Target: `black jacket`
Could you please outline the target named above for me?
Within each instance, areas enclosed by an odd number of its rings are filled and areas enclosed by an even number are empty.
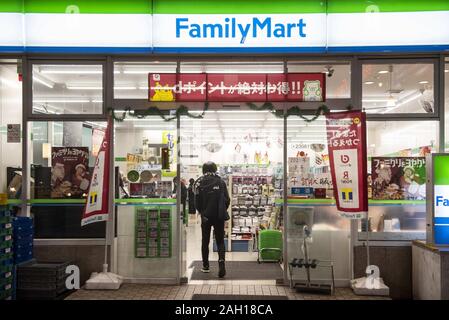
[[[230,204],[230,199],[226,184],[217,174],[206,174],[198,180],[195,186],[195,205],[202,217],[205,217],[212,222],[219,221],[223,221],[228,219],[226,210],[227,210]],[[221,198],[224,203],[220,205]]]
[[[193,185],[189,185],[188,190],[188,210],[189,214],[194,214],[196,213],[195,200],[194,189]]]

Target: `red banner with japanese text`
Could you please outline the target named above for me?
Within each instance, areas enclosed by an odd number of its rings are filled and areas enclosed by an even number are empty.
[[[365,218],[368,210],[367,169],[366,134],[366,116],[364,112],[354,111],[344,112],[331,113],[326,115],[326,122],[328,146],[330,160],[331,172],[335,197],[338,211],[346,218],[356,219]]]
[[[110,159],[111,155],[109,142],[111,137],[110,136],[113,122],[109,121],[105,134],[96,159],[93,172],[90,183],[87,200],[85,205],[81,222],[81,226],[96,222],[104,221],[108,220],[109,212],[109,206],[108,208],[109,200],[110,176]]]
[[[325,101],[325,73],[291,73],[269,74],[260,73],[250,74],[217,74],[213,73],[187,74],[182,73],[162,74],[151,73],[149,76],[149,101],[170,102],[176,101],[181,102],[199,102],[203,101],[218,102],[264,102],[268,101],[279,102]]]

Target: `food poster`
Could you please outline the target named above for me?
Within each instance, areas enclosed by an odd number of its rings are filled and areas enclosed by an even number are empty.
[[[51,198],[64,198],[68,197],[73,198],[80,198],[85,197],[88,191],[90,182],[89,171],[89,149],[86,147],[52,147],[52,159],[51,182]]]
[[[378,200],[421,200],[426,198],[426,178],[425,157],[373,157],[371,163],[372,198]]]

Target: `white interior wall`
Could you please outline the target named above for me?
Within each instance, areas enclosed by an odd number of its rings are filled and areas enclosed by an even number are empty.
[[[381,156],[396,152],[405,149],[433,145],[433,151],[437,151],[438,141],[438,123],[428,121],[424,122],[420,121],[394,121],[390,122],[371,122],[368,126],[368,155],[375,156]]]
[[[22,124],[22,83],[18,80],[17,69],[17,65],[0,65],[0,192],[6,192],[7,185],[6,168],[10,166],[17,166],[21,167],[22,157],[21,143],[7,143],[6,128],[7,124]]]

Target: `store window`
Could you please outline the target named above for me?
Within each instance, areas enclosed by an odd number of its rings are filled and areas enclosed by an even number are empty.
[[[29,169],[30,185],[28,198],[31,206],[31,213],[35,220],[35,228],[36,238],[103,238],[105,233],[105,223],[92,224],[81,228],[81,218],[88,191],[91,176],[96,157],[102,142],[106,127],[106,122],[92,122],[88,121],[80,122],[36,122],[29,122],[30,139],[29,144]]]
[[[121,122],[115,122],[115,161],[116,165],[119,169],[121,181],[120,198],[169,198],[173,197],[174,183],[173,179],[176,177],[177,165],[177,134],[176,121],[167,122],[159,117],[153,117],[138,119],[130,117]]]
[[[344,61],[329,61],[325,63],[321,61],[288,61],[288,72],[313,73],[326,73],[326,99],[350,99],[351,95],[351,71],[350,73],[351,66],[350,62]]]
[[[148,100],[149,95],[148,80],[148,73],[176,73],[176,62],[114,62],[114,99],[143,99]]]
[[[321,261],[320,267],[312,270],[310,276],[316,279],[331,279],[331,270],[328,266],[330,261],[334,262],[336,279],[350,279],[349,248],[350,222],[338,213],[335,205],[327,144],[327,138],[325,117],[321,117],[309,123],[298,117],[289,117],[287,121],[287,140],[286,144],[287,152],[287,196],[286,231],[288,240],[287,247],[287,261],[305,258],[305,251],[300,249],[307,237],[307,250],[309,259],[317,259]],[[289,276],[294,280],[306,280],[306,273],[293,267]],[[308,228],[310,235],[305,231],[304,227]]]
[[[0,193],[7,193],[10,200],[20,200],[22,179],[21,171],[22,163],[22,138],[21,134],[22,130],[22,83],[19,76],[18,68],[20,61],[14,60],[0,59],[0,171]]]
[[[388,64],[366,63],[362,65],[362,107],[367,113],[380,114],[385,114],[426,113],[431,114],[435,112],[434,95],[434,63],[394,63]]]
[[[33,74],[32,78],[33,98],[33,114],[63,115],[90,114],[99,114],[103,113],[104,90],[103,83],[103,65],[87,64],[33,64],[32,70]]]
[[[439,151],[438,133],[439,127],[437,121],[369,121],[367,128],[368,178],[368,196],[370,200],[369,215],[369,221],[359,225],[359,239],[365,239],[367,230],[373,232],[370,240],[387,241],[425,239],[426,209],[426,168],[425,155]]]

